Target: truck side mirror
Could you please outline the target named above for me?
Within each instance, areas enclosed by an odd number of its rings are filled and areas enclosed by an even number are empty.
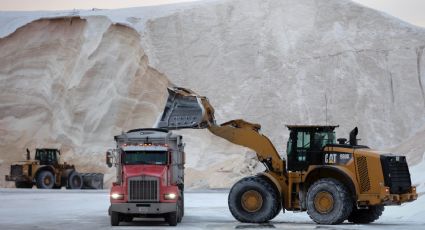
[[[112,162],[113,156],[111,151],[109,149],[106,153],[106,163],[109,168],[111,168],[113,164]]]

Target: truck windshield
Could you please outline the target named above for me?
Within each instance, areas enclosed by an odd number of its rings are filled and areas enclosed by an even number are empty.
[[[126,151],[124,155],[124,159],[123,160],[124,164],[130,165],[139,164],[146,164],[163,165],[167,164],[167,152],[165,151]]]

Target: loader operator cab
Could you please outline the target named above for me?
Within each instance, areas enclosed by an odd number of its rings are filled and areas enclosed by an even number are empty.
[[[60,152],[58,149],[36,149],[35,157],[35,161],[36,160],[40,161],[40,165],[54,165],[58,164]]]
[[[334,129],[339,126],[308,126],[290,125],[286,125],[290,132],[289,138],[287,144],[287,171],[305,171],[311,165],[317,165],[322,164],[322,160],[323,150],[326,145],[336,143],[335,133]]]

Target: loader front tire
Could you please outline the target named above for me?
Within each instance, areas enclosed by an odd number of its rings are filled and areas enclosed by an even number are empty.
[[[228,203],[229,209],[234,218],[241,222],[250,223],[263,223],[272,219],[277,215],[281,208],[280,201],[276,188],[265,179],[261,177],[253,176],[255,177],[246,177],[237,182],[230,190],[228,198]]]
[[[36,182],[37,188],[42,189],[52,189],[55,183],[55,176],[49,171],[45,170],[38,173],[36,180]]]
[[[350,214],[353,208],[353,203],[351,195],[345,186],[340,182],[334,179],[330,178],[325,178],[319,180],[312,184],[308,190],[307,197],[307,212],[312,220],[319,224],[329,224],[327,225],[339,224],[346,220]]]
[[[360,209],[354,208],[352,212],[348,218],[348,221],[357,224],[367,224],[373,222],[378,219],[382,214],[385,208],[381,205],[376,205],[378,206],[369,206],[368,209]]]

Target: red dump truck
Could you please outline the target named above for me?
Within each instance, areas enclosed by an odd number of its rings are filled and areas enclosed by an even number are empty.
[[[184,185],[184,144],[180,135],[176,135],[167,130],[161,129],[135,129],[114,137],[116,144],[116,148],[106,151],[106,162],[109,167],[116,166],[116,181],[114,182],[110,191],[110,202],[109,213],[112,226],[117,226],[121,222],[131,222],[135,217],[156,218],[164,218],[169,225],[174,226],[181,221],[184,214],[184,199],[183,195]]]

